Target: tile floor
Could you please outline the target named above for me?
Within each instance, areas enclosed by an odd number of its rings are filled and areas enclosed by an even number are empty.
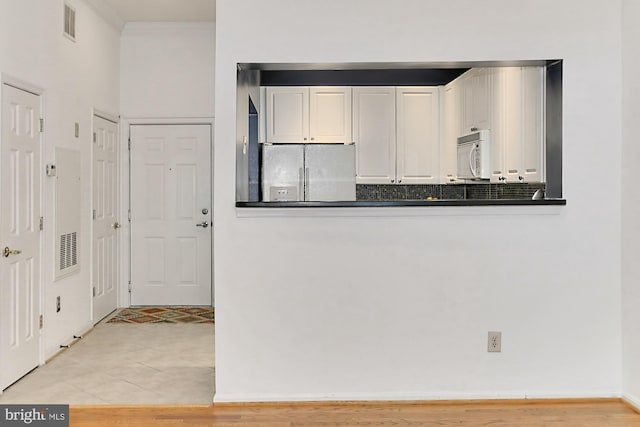
[[[38,368],[3,392],[0,398],[0,404],[53,404],[57,403],[74,405],[93,404],[211,404],[214,392],[214,324],[179,324],[159,323],[139,324],[101,323],[76,344],[43,366]]]

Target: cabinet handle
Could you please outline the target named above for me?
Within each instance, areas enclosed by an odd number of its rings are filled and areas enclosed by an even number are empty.
[[[477,127],[471,127],[470,130],[471,132],[475,132],[479,130],[478,129]]]
[[[518,178],[520,181],[524,181],[524,177],[523,176],[519,176]]]
[[[399,178],[398,183],[402,183],[402,180],[400,179]]]
[[[391,183],[394,183],[396,181],[393,179],[392,178]]]
[[[307,139],[307,137],[304,137],[303,140],[306,141]]]
[[[311,141],[314,141],[316,139],[313,137],[311,137]]]

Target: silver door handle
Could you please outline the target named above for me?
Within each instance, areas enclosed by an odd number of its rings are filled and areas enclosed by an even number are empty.
[[[204,221],[201,223],[196,224],[197,227],[201,227],[205,228],[209,227],[209,222],[205,221]]]
[[[121,228],[121,224],[119,222],[115,222],[112,226],[112,228],[117,230],[117,229]]]

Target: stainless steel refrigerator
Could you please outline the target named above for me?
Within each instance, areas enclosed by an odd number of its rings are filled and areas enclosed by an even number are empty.
[[[356,199],[355,169],[355,145],[319,144],[284,144],[282,145],[263,145],[262,152],[262,201],[352,201]]]

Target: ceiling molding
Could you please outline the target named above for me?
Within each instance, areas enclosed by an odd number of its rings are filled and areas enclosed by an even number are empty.
[[[125,25],[125,21],[108,5],[102,0],[82,0],[109,24],[113,27],[119,32],[123,32],[122,31]]]

